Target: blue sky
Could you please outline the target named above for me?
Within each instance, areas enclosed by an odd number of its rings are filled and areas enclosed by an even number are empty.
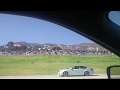
[[[111,11],[108,15],[108,16],[111,21],[119,26],[120,26],[120,11]]]
[[[38,19],[27,17],[13,15],[1,14],[0,15],[0,46],[3,45],[7,44],[10,41],[16,42],[23,41],[30,43],[36,43],[43,44],[47,43],[58,44],[63,44],[68,45],[84,43],[92,43],[94,42],[90,40],[72,31],[68,29],[55,24],[50,22]]]

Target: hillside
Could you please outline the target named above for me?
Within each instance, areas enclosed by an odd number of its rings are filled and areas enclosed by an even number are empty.
[[[95,43],[84,43],[71,45],[57,44],[46,43],[44,44],[34,43],[30,43],[22,41],[18,42],[14,42],[14,44],[25,45],[25,46],[34,48],[35,47],[40,48],[38,47],[42,48],[46,48],[51,49],[54,47],[59,47],[63,50],[73,50],[71,51],[76,50],[79,51],[77,50],[88,51],[108,51],[108,50]],[[1,49],[5,47],[9,44],[7,44],[3,46],[0,46],[1,50],[3,50]]]
[[[75,50],[89,50],[92,51],[90,50],[94,51],[98,50],[103,51],[107,50],[106,49],[95,43],[84,43],[72,45],[56,44],[52,44],[48,43],[43,44],[35,43],[19,42],[14,42],[18,44],[34,47],[37,46],[44,47],[45,45],[48,49],[48,47],[53,47],[58,46],[64,50],[64,49]]]

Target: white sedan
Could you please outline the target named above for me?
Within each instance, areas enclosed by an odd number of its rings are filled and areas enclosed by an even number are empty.
[[[61,76],[59,77],[64,76],[77,75],[81,75],[88,76],[94,74],[94,72],[93,68],[91,68],[84,66],[73,66],[67,69],[63,69],[58,71],[58,75]]]

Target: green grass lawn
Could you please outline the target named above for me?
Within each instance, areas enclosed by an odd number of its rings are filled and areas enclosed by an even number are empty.
[[[106,73],[106,68],[111,65],[119,65],[120,63],[120,58],[118,56],[114,55],[80,55],[82,56],[72,55],[73,56],[68,55],[64,56],[60,55],[56,56],[57,55],[48,56],[50,55],[41,56],[43,55],[34,56],[36,55],[30,56],[6,56],[0,55],[0,75],[32,75],[49,74],[57,74],[58,70],[70,67],[70,66],[79,65],[84,65],[90,67],[94,69],[94,72],[99,74],[102,73]]]

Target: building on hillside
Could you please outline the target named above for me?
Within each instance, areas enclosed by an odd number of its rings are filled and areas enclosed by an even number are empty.
[[[21,45],[19,44],[13,44],[14,47],[21,47]]]

